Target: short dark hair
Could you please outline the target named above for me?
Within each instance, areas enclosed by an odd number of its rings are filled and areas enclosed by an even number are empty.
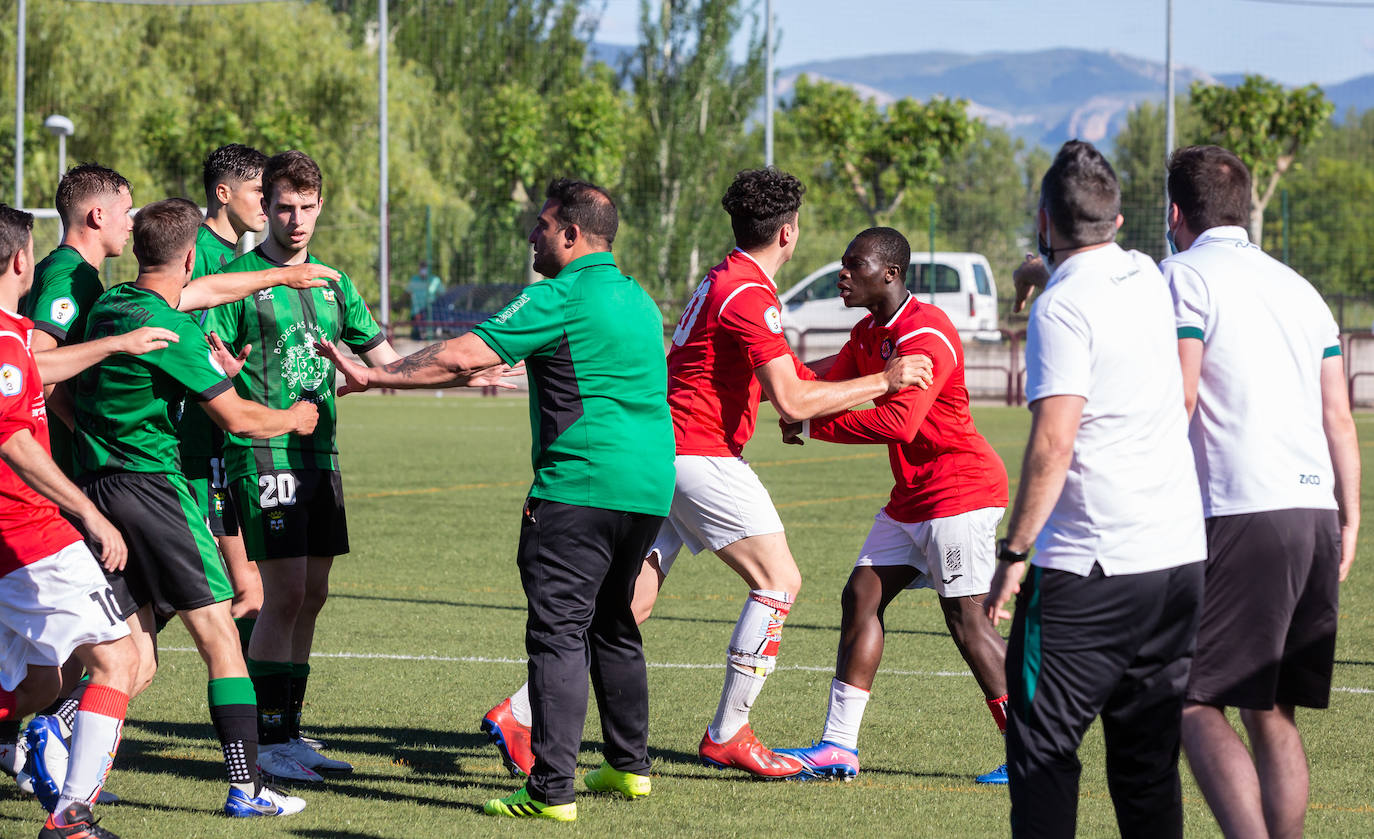
[[[1215,227],[1230,225],[1248,226],[1251,207],[1251,174],[1241,159],[1231,151],[1215,145],[1181,147],[1171,155],[1167,167],[1167,188],[1170,202],[1177,205],[1190,230],[1198,234]]]
[[[906,237],[894,228],[886,227],[873,227],[863,231],[854,237],[854,243],[861,241],[870,242],[874,253],[888,266],[897,267],[904,277],[911,260],[911,247]]]
[[[79,164],[70,168],[62,177],[56,191],[55,206],[64,227],[70,227],[73,213],[82,210],[94,199],[117,195],[121,189],[130,189],[129,181],[113,170],[93,162]]]
[[[168,198],[145,206],[135,215],[133,233],[133,250],[141,269],[153,268],[163,266],[182,256],[193,243],[202,220],[201,212],[192,201],[181,198]]]
[[[205,160],[203,166],[203,181],[206,194],[208,200],[213,198],[214,190],[217,185],[231,180],[241,182],[260,177],[268,159],[266,155],[254,148],[238,143],[230,143],[215,149]]]
[[[1065,246],[1080,246],[1114,241],[1117,229],[1116,220],[1121,211],[1120,187],[1114,171],[1109,162],[1092,144],[1072,139],[1062,146],[1041,182],[1041,202],[1055,228],[1069,238],[1069,242],[1053,243],[1057,251]]]
[[[805,190],[804,185],[792,174],[770,168],[740,171],[726,191],[720,204],[731,217],[731,224],[737,246],[746,250],[763,246],[774,238],[783,225],[795,222]]]
[[[19,251],[23,250],[31,238],[34,218],[32,214],[0,203],[0,266],[7,265]]]
[[[555,215],[562,224],[575,225],[585,234],[603,240],[607,247],[612,244],[618,231],[618,210],[610,195],[603,189],[587,182],[564,178],[560,178],[550,182],[546,191],[546,199],[558,201],[559,207]]]
[[[296,150],[289,150],[273,156],[266,161],[262,174],[264,194],[269,203],[274,199],[276,186],[284,181],[289,188],[296,192],[304,194],[322,194],[323,180],[321,171],[315,161],[303,152]]]

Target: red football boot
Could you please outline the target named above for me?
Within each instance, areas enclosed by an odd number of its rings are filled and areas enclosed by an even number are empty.
[[[518,722],[511,711],[511,700],[507,698],[488,712],[482,721],[480,730],[488,734],[492,742],[497,746],[505,766],[515,777],[528,776],[534,763],[534,757],[531,746],[531,732],[529,727]]]
[[[753,732],[751,726],[746,724],[726,743],[718,743],[712,738],[708,729],[699,746],[699,755],[705,763],[721,768],[738,768],[760,778],[775,779],[792,777],[803,773],[806,769],[801,762],[793,758],[775,753],[762,745]]]

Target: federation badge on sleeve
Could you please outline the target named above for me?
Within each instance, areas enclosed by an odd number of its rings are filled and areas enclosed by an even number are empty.
[[[50,316],[51,320],[60,325],[66,326],[74,317],[76,313],[76,308],[73,300],[69,297],[63,297],[55,300],[51,303]]]
[[[0,395],[7,396],[16,396],[23,390],[23,372],[13,364],[4,364],[0,369]]]
[[[781,322],[780,312],[776,306],[770,306],[764,313],[764,321],[768,328],[775,334],[780,334],[784,331]]]
[[[212,351],[208,351],[208,361],[212,369],[214,369],[220,376],[227,376],[226,372],[223,367],[219,364],[215,358],[213,349]]]
[[[880,356],[885,360],[889,359],[892,356],[894,348],[892,338],[884,338],[879,348]]]

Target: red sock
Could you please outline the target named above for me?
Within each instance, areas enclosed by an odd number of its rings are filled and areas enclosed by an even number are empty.
[[[1007,716],[1006,707],[1008,700],[1008,695],[1005,694],[999,697],[991,699],[986,699],[986,703],[1000,731],[1005,735],[1007,724]]]

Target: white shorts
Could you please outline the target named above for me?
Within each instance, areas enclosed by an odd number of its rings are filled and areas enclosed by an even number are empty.
[[[746,537],[782,532],[784,528],[768,493],[746,461],[740,458],[691,455],[678,455],[675,459],[676,475],[675,490],[669,514],[661,526],[650,553],[658,552],[661,572],[666,576],[680,549],[685,546],[692,555],[707,549],[716,551]]]
[[[79,646],[116,640],[129,634],[127,624],[120,619],[113,595],[97,561],[83,542],[77,541],[56,553],[0,577],[0,687],[11,692],[27,675],[28,666],[61,666]]]
[[[907,588],[933,588],[940,597],[949,598],[987,594],[996,563],[995,550],[996,531],[1004,513],[1003,507],[993,507],[911,524],[897,522],[880,509],[854,566],[912,566],[917,572],[917,577]]]

